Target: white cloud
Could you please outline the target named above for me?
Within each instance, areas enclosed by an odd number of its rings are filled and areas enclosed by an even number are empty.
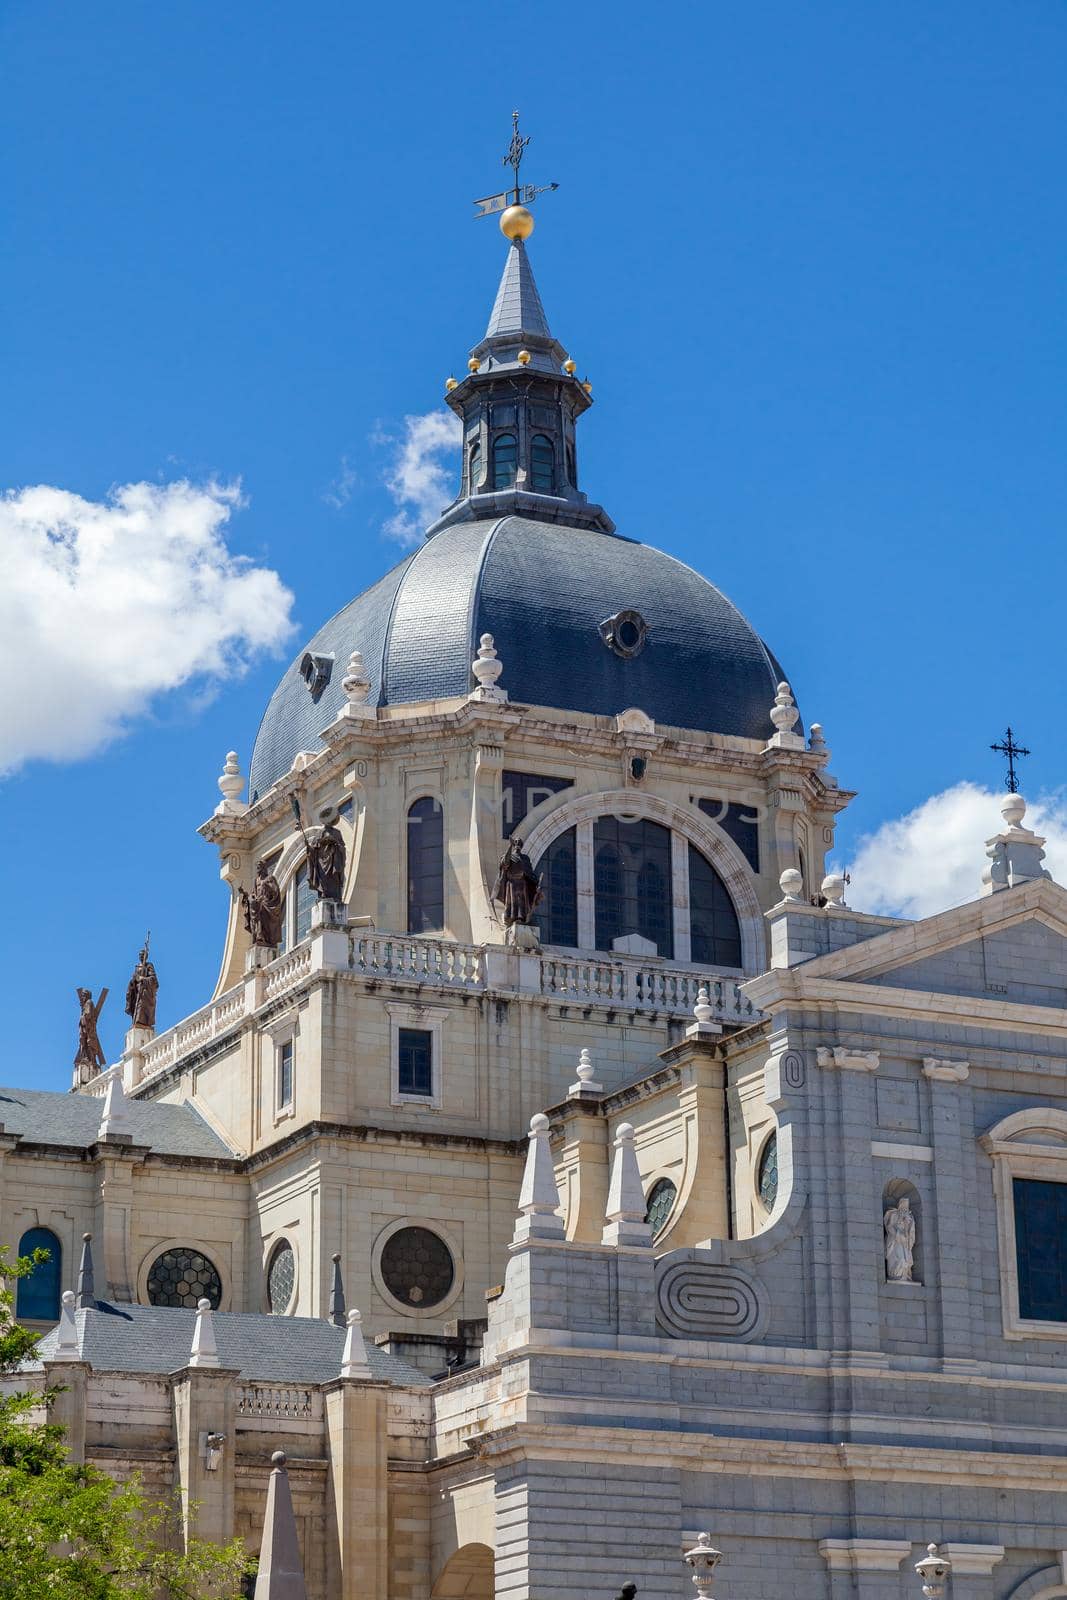
[[[114,488],[105,501],[94,502],[53,486],[36,486],[0,494],[0,765],[1,772],[33,759],[69,760],[90,754],[120,732],[160,694],[184,685],[204,686],[243,671],[253,653],[277,647],[290,631],[292,597],[275,572],[229,553],[222,533],[233,511],[242,504],[239,487],[178,481],[160,486],[143,482]]]
[[[345,508],[360,485],[360,477],[351,464],[349,457],[346,455],[341,458],[340,467],[337,475],[322,494],[322,500],[334,509],[339,511]]]
[[[413,544],[421,538],[426,528],[454,497],[458,450],[462,432],[461,422],[447,411],[437,410],[424,415],[404,417],[404,433],[400,439],[377,436],[375,442],[391,444],[396,455],[385,473],[385,484],[399,508],[386,522],[383,529],[387,535],[403,544]]]
[[[991,791],[969,782],[962,782],[929,798],[904,817],[890,820],[860,840],[849,869],[854,879],[847,898],[858,909],[879,914],[921,918],[979,897],[982,872],[987,863],[985,841],[1004,827],[999,810],[1004,791]],[[1029,806],[1023,824],[1047,838],[1045,865],[1057,882],[1067,883],[1067,796],[1056,794],[1040,797]]]

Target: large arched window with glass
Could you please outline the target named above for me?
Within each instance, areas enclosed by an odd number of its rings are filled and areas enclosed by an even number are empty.
[[[548,436],[538,434],[533,436],[531,443],[531,486],[535,492],[550,494],[554,492],[555,466],[555,453],[552,441]]]
[[[542,942],[549,945],[578,948],[577,915],[576,830],[572,827],[552,841],[542,856],[537,869],[541,878],[541,898],[535,915]]]
[[[30,1320],[53,1321],[59,1318],[62,1274],[62,1249],[59,1239],[50,1229],[35,1227],[25,1231],[19,1241],[17,1253],[19,1257],[29,1257],[38,1249],[48,1251],[48,1260],[35,1266],[30,1274],[17,1281],[16,1313],[19,1318]]]
[[[672,842],[669,828],[646,819],[627,821],[610,815],[596,819],[593,829],[596,948],[603,950],[626,948],[625,941],[635,938],[654,948],[654,953],[662,957],[674,956],[672,901]]]
[[[497,436],[493,446],[493,486],[496,491],[510,488],[515,482],[517,470],[517,440],[514,434],[507,433]]]
[[[726,887],[716,870],[691,843],[688,849],[689,875],[691,961],[718,967],[740,968],[742,964],[741,931],[735,907]]]
[[[476,494],[481,474],[481,445],[476,441],[470,447],[468,453],[468,494]]]
[[[444,925],[444,844],[443,809],[437,799],[427,796],[415,801],[407,812],[407,855],[408,933],[440,932]]]

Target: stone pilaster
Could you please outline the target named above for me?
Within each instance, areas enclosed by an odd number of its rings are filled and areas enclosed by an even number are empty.
[[[189,1366],[172,1375],[172,1392],[176,1454],[176,1487],[179,1497],[183,1535],[186,1540],[194,1536],[223,1544],[231,1539],[235,1531],[235,1489],[236,1407],[239,1372],[228,1368]],[[209,1435],[222,1435],[221,1448],[209,1446]]]
[[[389,1591],[387,1385],[341,1378],[324,1387],[327,1458],[327,1514],[331,1548],[329,1553],[330,1593],[339,1600],[361,1600],[368,1595],[383,1596]]]
[[[85,1461],[87,1401],[88,1384],[91,1371],[89,1363],[77,1360],[61,1360],[44,1362],[44,1379],[46,1388],[55,1391],[49,1405],[49,1422],[64,1429],[65,1442],[72,1462],[79,1464]]]
[[[950,1541],[940,1544],[940,1551],[951,1563],[950,1593],[958,1598],[966,1595],[966,1600],[995,1600],[996,1591],[993,1570],[1005,1557],[1005,1546],[997,1544],[972,1544]]]
[[[831,1600],[895,1600],[899,1600],[901,1589],[900,1570],[902,1562],[911,1555],[912,1547],[909,1540],[842,1538],[820,1540],[819,1550],[829,1569]]]
[[[707,1239],[729,1238],[725,1092],[725,1068],[720,1045],[714,1037],[702,1037],[695,1028],[692,1034],[660,1054],[663,1061],[680,1069],[678,1104],[684,1139],[683,1182],[669,1222],[656,1241],[658,1251],[695,1245]]]
[[[961,1123],[961,1085],[966,1081],[969,1069],[965,1062],[926,1058],[922,1070],[929,1083],[936,1219],[924,1224],[927,1234],[923,1249],[937,1250],[937,1280],[940,1304],[942,1355],[947,1362],[969,1361],[973,1356],[973,1334],[970,1309],[966,1223],[968,1217],[964,1145]]]
[[[557,1180],[562,1191],[567,1240],[590,1245],[600,1242],[607,1199],[609,1172],[608,1145],[608,1125],[594,1097],[583,1099],[575,1096],[553,1111],[553,1120],[562,1121],[562,1141],[556,1156]]]
[[[879,1053],[837,1046],[817,1048],[816,1055],[825,1103],[836,1105],[836,1112],[823,1118],[830,1135],[823,1142],[824,1171],[834,1176],[827,1188],[827,1204],[834,1237],[834,1250],[841,1263],[839,1286],[847,1297],[842,1321],[840,1310],[836,1312],[833,1336],[847,1352],[876,1352],[881,1346],[878,1263],[882,1258],[880,1197],[870,1155],[870,1131],[876,1124],[874,1077],[879,1065]]]
[[[96,1242],[97,1298],[129,1303],[136,1300],[136,1271],[132,1247],[132,1226],[135,1197],[134,1172],[147,1155],[147,1147],[135,1146],[127,1135],[113,1135],[97,1141],[90,1151],[95,1163],[97,1178],[97,1194],[92,1234]]]

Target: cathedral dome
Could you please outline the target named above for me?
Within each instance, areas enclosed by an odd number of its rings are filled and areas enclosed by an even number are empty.
[[[513,702],[610,716],[636,706],[660,724],[764,740],[774,731],[768,715],[782,670],[747,620],[713,585],[673,557],[644,544],[593,528],[513,514],[449,523],[324,625],[287,670],[268,704],[253,751],[249,788],[255,799],[287,771],[298,751],[318,749],[320,734],[346,704],[342,684],[351,651],[361,650],[370,684],[369,704],[384,706],[464,696],[475,686],[470,667],[481,634],[491,633],[504,668],[500,682]]]

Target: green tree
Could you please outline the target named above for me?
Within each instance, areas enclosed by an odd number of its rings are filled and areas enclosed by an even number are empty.
[[[0,1490],[0,1600],[204,1600],[237,1600],[249,1565],[240,1539],[222,1547],[193,1539],[182,1544],[175,1506],[148,1498],[136,1477],[121,1483],[91,1465],[71,1462],[60,1427],[37,1419],[42,1395],[19,1388],[18,1369],[34,1352],[39,1338],[14,1321],[11,1284],[48,1258],[41,1249],[12,1263],[0,1249]]]

